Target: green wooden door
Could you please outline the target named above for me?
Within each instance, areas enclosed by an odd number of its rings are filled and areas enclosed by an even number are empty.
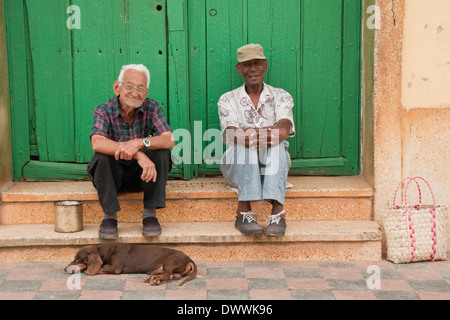
[[[89,138],[92,126],[92,114],[95,107],[113,96],[113,83],[117,78],[122,65],[132,63],[143,63],[150,69],[152,80],[149,96],[161,103],[167,114],[168,97],[167,42],[165,0],[134,0],[130,1],[114,0],[4,0],[8,48],[11,95],[11,114],[13,125],[14,179],[23,177],[31,179],[82,178],[86,176],[85,164],[89,162],[93,154]]]
[[[191,161],[175,167],[173,175],[189,179],[195,174],[218,173],[218,165],[207,161],[219,155],[206,152],[215,138],[208,129],[220,129],[216,102],[222,94],[241,85],[242,81],[235,69],[237,48],[248,43],[261,43],[270,62],[266,82],[289,91],[294,98],[297,136],[289,140],[293,166],[291,173],[314,174],[357,174],[359,169],[359,97],[361,0],[94,0],[3,0],[7,38],[13,146],[14,179],[68,179],[85,177],[85,165],[92,155],[89,137],[91,129],[93,109],[113,96],[112,85],[122,65],[130,63],[142,63],[149,67],[152,77],[149,95],[162,104],[173,130],[189,131],[191,141],[179,140],[189,148]]]
[[[290,173],[347,175],[359,173],[359,141],[360,43],[361,3],[357,0],[188,0],[190,77],[191,99],[191,126],[202,122],[204,131],[220,127],[217,109],[217,101],[222,94],[243,85],[243,81],[236,71],[236,50],[246,43],[261,43],[269,60],[269,68],[266,78],[267,84],[287,90],[295,99],[296,138],[290,139],[290,153],[294,163]],[[203,164],[197,167],[199,173],[218,172],[218,165]],[[198,153],[205,149],[210,142],[206,139]]]

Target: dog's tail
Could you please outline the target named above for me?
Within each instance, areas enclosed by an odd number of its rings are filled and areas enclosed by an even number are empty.
[[[179,286],[181,286],[190,281],[194,279],[196,279],[195,278],[197,274],[197,267],[195,263],[195,262],[192,261],[187,264],[185,272],[182,274],[185,275],[191,273]]]

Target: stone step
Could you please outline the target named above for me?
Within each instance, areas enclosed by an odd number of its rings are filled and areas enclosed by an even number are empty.
[[[163,232],[161,236],[152,238],[145,238],[141,236],[142,227],[141,223],[119,223],[119,235],[118,242],[129,243],[145,243],[180,249],[194,260],[205,261],[240,261],[244,260],[267,261],[381,261],[381,232],[377,223],[373,221],[352,221],[297,221],[289,222],[285,237],[277,238],[262,235],[246,236],[235,230],[233,222],[168,222],[162,223]],[[69,262],[80,247],[86,245],[102,243],[98,236],[98,224],[85,224],[82,231],[75,233],[56,233],[52,224],[27,224],[25,225],[0,225],[0,262]]]
[[[360,177],[298,177],[292,176],[287,181],[293,186],[287,190],[285,206],[288,221],[317,221],[372,220],[373,188]],[[5,225],[24,224],[52,224],[54,220],[54,202],[65,200],[77,200],[83,202],[84,223],[100,223],[103,215],[95,189],[90,181],[66,181],[64,182],[18,182],[2,193],[1,223]],[[223,177],[214,177],[210,178],[202,178],[189,181],[172,180],[167,183],[167,208],[158,211],[158,217],[161,222],[230,222],[234,220],[237,201],[237,194],[227,187]],[[122,210],[119,214],[119,222],[141,222],[143,193],[130,193],[119,196]],[[256,202],[252,208],[258,213],[260,220],[265,220],[270,214],[270,205],[264,202]]]

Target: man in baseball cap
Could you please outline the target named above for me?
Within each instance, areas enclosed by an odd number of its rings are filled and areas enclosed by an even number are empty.
[[[288,148],[289,144],[286,139],[295,135],[295,129],[292,110],[294,105],[292,96],[284,90],[265,84],[264,79],[269,66],[262,46],[258,44],[249,44],[237,49],[237,62],[236,69],[245,81],[244,85],[223,95],[219,100],[218,105],[222,134],[224,141],[228,146],[221,165],[221,171],[230,187],[238,189],[238,206],[235,227],[244,234],[259,234],[263,233],[268,236],[284,236],[286,227],[284,205],[285,191],[287,183],[287,176],[291,163]],[[269,224],[265,230],[257,223],[256,214],[251,208],[251,201],[267,200],[272,204],[272,213],[268,220]]]

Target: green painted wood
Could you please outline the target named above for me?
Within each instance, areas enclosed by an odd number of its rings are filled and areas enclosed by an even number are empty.
[[[336,157],[340,155],[341,145],[341,116],[341,84],[342,33],[342,0],[303,0],[303,15],[303,53],[302,114],[302,126],[303,153],[302,158]]]
[[[350,169],[351,173],[355,175],[359,173],[360,163],[360,143],[356,143],[360,140],[360,130],[361,106],[360,102],[361,82],[361,46],[360,42],[361,36],[361,15],[362,5],[359,0],[347,0],[343,2],[344,7],[343,18],[343,62],[342,81],[343,85],[342,98],[342,107],[343,111],[342,124],[342,155],[350,161],[351,165]]]
[[[49,18],[49,12],[65,12],[70,4],[69,0],[54,1],[42,0],[26,0],[25,4],[27,8],[29,27],[29,35],[32,58],[34,99],[36,114],[36,133],[38,145],[39,157],[41,161],[50,161],[71,162],[75,161],[74,144],[73,89],[72,74],[73,70],[70,31],[66,25],[67,17],[62,14]]]
[[[343,159],[343,165],[340,164],[335,166],[327,166],[329,165],[324,166],[324,163],[320,163],[316,166],[308,164],[308,161],[316,162],[312,159],[298,159],[293,161],[293,165],[290,171],[290,174],[295,175],[349,175],[351,168],[351,164],[349,160],[344,158],[340,158]],[[327,159],[320,159],[324,161],[327,161]]]
[[[168,50],[168,70],[169,84],[168,88],[169,108],[169,116],[170,124],[174,133],[189,132],[190,126],[189,104],[186,102],[190,100],[189,83],[189,63],[188,59],[189,51],[188,43],[187,0],[167,0],[168,39],[169,43]],[[179,166],[183,171],[183,177],[190,180],[193,176],[192,157],[191,148],[192,144],[189,138],[177,140],[179,137],[175,134],[176,142],[182,143],[181,146],[186,149],[179,155],[188,157]]]
[[[190,30],[194,35],[190,35],[190,40],[194,42],[196,48],[206,46],[206,84],[207,88],[206,113],[191,108],[191,115],[195,114],[195,120],[202,121],[203,131],[212,128],[220,128],[215,112],[217,100],[220,95],[242,84],[242,80],[235,70],[237,48],[246,43],[259,43],[263,45],[269,61],[269,68],[265,81],[274,86],[283,88],[292,94],[295,102],[294,115],[296,121],[297,137],[289,139],[290,145],[289,151],[293,159],[331,159],[345,157],[349,159],[352,165],[336,170],[331,166],[325,166],[327,174],[357,174],[359,166],[359,85],[359,58],[360,10],[359,1],[321,0],[281,1],[265,0],[244,0],[238,1],[208,0],[205,7],[206,24],[204,28],[200,17],[203,7],[197,7],[189,12],[189,18],[195,21],[200,20],[199,27],[193,26]],[[201,63],[193,67],[202,75],[205,70],[200,60],[204,57],[194,52],[196,58],[190,62]],[[200,165],[199,172],[214,172],[214,166]],[[194,76],[190,83],[198,90],[198,85]],[[293,166],[304,167],[299,162],[294,161]],[[199,35],[204,29],[206,39]],[[202,153],[196,149],[198,157]]]
[[[206,21],[207,65],[207,105],[206,107],[207,121],[205,130],[213,128],[220,129],[220,120],[219,120],[217,103],[220,96],[226,92],[234,89],[243,84],[242,79],[237,72],[235,67],[236,63],[236,50],[244,44],[243,27],[243,19],[242,0],[209,0],[206,4]]]
[[[204,108],[207,104],[207,89],[205,85],[207,82],[207,60],[206,31],[206,2],[203,0],[188,0],[189,46],[189,72],[190,112],[192,140],[193,146],[193,165],[194,174],[198,177],[198,164],[202,163],[203,159],[203,151],[206,146],[203,136],[207,122],[207,115]]]
[[[10,99],[11,132],[12,142],[12,158],[13,163],[12,176],[14,180],[20,180],[22,176],[22,168],[30,159],[30,126],[28,121],[29,117],[29,91],[28,80],[30,76],[29,67],[29,52],[26,39],[27,37],[27,23],[23,1],[9,0],[3,0],[4,7],[5,27],[7,50]]]
[[[86,164],[65,163],[51,162],[29,161],[23,170],[23,176],[26,181],[46,181],[75,180],[87,180],[89,179],[86,168]],[[170,179],[178,178],[182,178],[182,169],[175,165],[169,176]]]
[[[28,181],[54,181],[71,179],[72,180],[83,180],[88,179],[86,168],[85,164],[64,163],[52,162],[30,161],[24,168],[24,178]]]
[[[190,165],[202,161],[204,152],[215,138],[204,134],[208,129],[220,129],[216,102],[222,94],[241,85],[243,81],[236,71],[236,49],[247,43],[262,43],[270,62],[266,82],[289,91],[294,98],[297,136],[289,140],[293,167],[290,173],[355,174],[359,173],[360,63],[361,5],[359,0],[129,0],[63,0],[56,2],[45,0],[4,0],[6,20],[10,77],[15,80],[11,87],[11,110],[13,127],[14,177],[18,180],[22,175],[22,168],[29,160],[38,158],[42,162],[65,162],[67,166],[54,166],[55,172],[70,174],[70,163],[87,163],[92,155],[89,138],[92,122],[92,109],[113,96],[112,83],[117,78],[121,65],[131,63],[143,63],[149,67],[152,77],[149,96],[161,103],[173,130],[182,129],[191,134],[191,141],[183,141],[182,145],[191,150],[189,162],[176,167],[174,171],[188,179],[202,173],[219,173],[217,165]],[[82,15],[82,28],[70,30],[65,26],[68,16],[66,9],[69,4],[80,6]],[[27,167],[26,175],[37,174],[38,166],[34,163]],[[27,115],[28,123],[24,123],[22,115]]]

